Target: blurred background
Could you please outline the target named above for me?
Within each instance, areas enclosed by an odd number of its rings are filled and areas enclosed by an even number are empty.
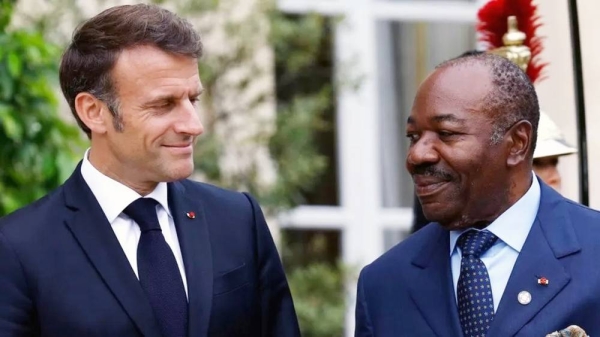
[[[304,337],[352,337],[355,283],[360,268],[408,236],[412,225],[413,189],[403,164],[408,144],[403,132],[416,88],[436,64],[478,47],[476,30],[477,10],[487,1],[451,0],[159,0],[153,1],[191,20],[204,37],[205,55],[198,64],[206,91],[199,112],[207,130],[197,144],[195,179],[238,190],[248,190],[259,198],[285,264]],[[68,177],[88,146],[83,133],[78,131],[58,87],[57,74],[60,55],[77,24],[108,7],[131,1],[76,0],[0,0],[0,217],[48,193]],[[559,124],[569,143],[578,144],[568,0],[538,1],[545,48],[540,58],[549,63],[545,71],[546,79],[536,86],[542,109]],[[600,155],[600,134],[593,127],[600,122],[600,61],[600,46],[597,42],[600,22],[593,19],[600,9],[598,0],[579,0],[579,10],[587,117],[590,205],[600,209]],[[579,202],[579,155],[572,155],[560,161],[564,195]]]

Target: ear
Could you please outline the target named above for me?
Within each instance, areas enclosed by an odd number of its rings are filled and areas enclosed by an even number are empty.
[[[92,94],[86,92],[82,92],[77,95],[75,99],[75,108],[78,115],[82,122],[90,129],[92,133],[101,134],[105,133],[107,131],[106,118],[102,115],[108,112],[106,105]]]
[[[507,132],[508,150],[507,165],[510,167],[515,167],[526,161],[530,161],[530,151],[532,151],[533,129],[531,123],[525,120],[522,120],[513,125]]]

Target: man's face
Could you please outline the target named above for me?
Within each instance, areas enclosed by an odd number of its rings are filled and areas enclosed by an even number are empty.
[[[557,168],[558,162],[558,156],[550,156],[552,157],[537,158],[533,160],[533,169],[536,175],[540,177],[544,182],[553,188],[557,191],[560,191],[561,187],[561,177]]]
[[[497,216],[497,212],[508,196],[508,183],[506,162],[507,154],[502,140],[496,145],[492,145],[491,140],[493,132],[492,120],[484,110],[483,101],[493,88],[488,69],[482,64],[467,64],[437,70],[427,78],[418,90],[407,126],[407,135],[411,143],[406,162],[407,168],[414,181],[416,193],[421,202],[424,214],[428,220],[436,222],[449,229],[456,229],[479,225]]]
[[[195,105],[203,89],[199,78],[197,60],[193,58],[170,54],[150,46],[141,46],[122,51],[111,73],[119,105],[119,113],[122,119],[123,127],[122,132],[111,126],[106,133],[106,145],[101,149],[107,153],[101,155],[112,165],[107,168],[115,175],[136,184],[143,184],[173,181],[189,177],[193,171],[193,148],[196,137],[204,131],[196,110]],[[105,118],[113,118],[107,114]]]

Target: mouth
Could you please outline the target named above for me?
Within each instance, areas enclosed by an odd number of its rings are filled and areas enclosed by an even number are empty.
[[[191,154],[193,151],[193,143],[184,143],[180,144],[176,144],[164,145],[162,146],[172,152],[179,154]]]
[[[413,177],[415,188],[415,192],[419,198],[432,196],[442,190],[450,181],[445,180],[441,180],[438,178],[429,176],[415,175]]]

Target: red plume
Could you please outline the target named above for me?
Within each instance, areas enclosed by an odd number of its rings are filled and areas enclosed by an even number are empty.
[[[479,21],[477,25],[477,30],[480,34],[480,41],[488,44],[489,50],[503,46],[502,36],[508,31],[507,18],[512,15],[516,16],[519,30],[526,34],[526,38],[525,45],[531,49],[532,57],[527,69],[527,73],[531,81],[535,83],[543,80],[542,73],[543,69],[547,66],[547,63],[542,63],[539,56],[543,49],[542,38],[536,35],[536,31],[541,25],[539,15],[536,14],[537,6],[533,4],[533,0],[491,0],[479,10],[478,15]]]

